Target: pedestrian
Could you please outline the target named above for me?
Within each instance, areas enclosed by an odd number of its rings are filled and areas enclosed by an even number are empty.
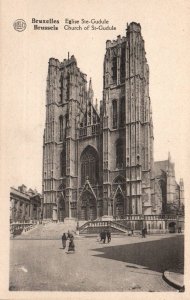
[[[143,228],[142,231],[142,238],[145,238],[145,228]]]
[[[102,239],[104,244],[105,244],[106,238],[107,235],[105,229],[102,233]]]
[[[104,238],[104,236],[103,229],[100,233],[100,242],[102,242]]]
[[[67,233],[68,237],[69,239],[71,235],[72,235],[69,229],[68,231],[68,235]]]
[[[108,229],[107,234],[108,243],[112,242],[111,241],[111,233],[110,229]]]
[[[66,233],[63,233],[62,238],[62,244],[64,250],[66,247],[66,242],[67,238]]]
[[[181,227],[178,227],[178,233],[181,233]]]
[[[74,253],[75,251],[74,237],[71,233],[69,239],[70,241],[69,242],[68,253]]]

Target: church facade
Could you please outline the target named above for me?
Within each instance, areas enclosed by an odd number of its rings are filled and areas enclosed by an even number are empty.
[[[61,62],[57,59],[50,57],[47,80],[46,113],[46,119],[43,144],[43,218],[62,221],[66,218],[82,220],[93,220],[105,217],[121,219],[128,215],[141,215],[162,214],[164,206],[163,201],[165,195],[162,188],[163,182],[154,172],[153,145],[154,141],[151,102],[149,95],[149,69],[140,24],[133,22],[127,26],[125,37],[118,36],[116,40],[106,42],[106,50],[104,60],[103,89],[103,98],[100,102],[99,108],[94,98],[91,80],[87,83],[87,76],[79,68],[75,57],[71,56]]]

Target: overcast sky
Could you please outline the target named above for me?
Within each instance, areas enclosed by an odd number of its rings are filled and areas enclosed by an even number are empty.
[[[190,92],[189,81],[190,65],[189,56],[190,50],[189,1],[148,1],[144,0],[122,1],[101,0],[91,1],[44,1],[12,1],[9,13],[4,15],[3,25],[4,29],[1,36],[3,43],[3,65],[2,104],[0,109],[2,128],[1,134],[2,160],[4,175],[2,183],[8,186],[17,186],[23,183],[28,187],[37,188],[41,193],[42,155],[43,132],[45,121],[46,81],[49,57],[55,57],[61,61],[68,56],[68,51],[76,57],[79,68],[91,78],[95,96],[98,100],[102,99],[103,69],[103,61],[105,50],[105,43],[107,39],[113,40],[119,35],[125,35],[126,23],[134,21],[140,23],[144,40],[150,72],[150,95],[152,103],[154,128],[154,160],[166,160],[169,150],[176,167],[176,179],[184,178],[186,197],[189,197],[189,184],[190,178],[187,166],[190,150],[190,124],[189,117],[190,113],[189,96]],[[110,25],[116,26],[116,31],[67,31],[63,29],[65,18],[107,19]],[[33,31],[32,18],[41,19],[58,18],[60,22],[58,31]],[[21,33],[14,30],[12,24],[18,18],[25,19],[28,28]]]

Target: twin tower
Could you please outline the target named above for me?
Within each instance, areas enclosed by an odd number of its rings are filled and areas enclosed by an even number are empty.
[[[93,220],[102,218],[123,218],[127,215],[158,213],[155,198],[155,181],[153,171],[154,164],[153,155],[153,129],[151,105],[149,94],[149,70],[140,24],[133,22],[127,26],[125,37],[118,36],[116,40],[106,42],[106,51],[104,59],[103,92],[103,99],[98,106],[94,101],[91,79],[87,84],[87,76],[78,68],[76,58],[72,56],[62,62],[52,57],[49,61],[47,84],[46,111],[46,118],[43,147],[43,218],[62,221],[66,218],[72,218],[80,220]]]

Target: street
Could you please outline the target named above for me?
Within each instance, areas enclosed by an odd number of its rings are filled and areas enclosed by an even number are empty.
[[[112,240],[110,244],[103,244],[98,241],[96,236],[80,236],[75,238],[76,252],[73,254],[68,254],[62,248],[61,239],[48,240],[12,239],[10,242],[10,290],[15,291],[101,291],[148,291],[152,292],[165,291],[177,291],[163,280],[162,275],[165,270],[173,270],[174,272],[183,273],[184,245],[184,240],[183,235],[173,235],[167,235],[147,236],[147,238],[137,237],[131,237],[119,235],[112,235]]]

